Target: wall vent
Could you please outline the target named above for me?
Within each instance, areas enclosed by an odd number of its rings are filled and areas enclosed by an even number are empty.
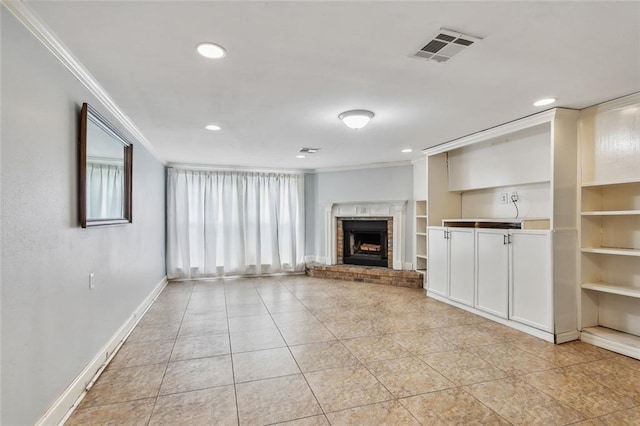
[[[413,57],[439,62],[445,62],[468,47],[481,40],[481,38],[463,34],[452,30],[441,28],[438,34],[430,40],[411,57]]]
[[[317,153],[320,149],[321,148],[314,148],[304,147],[299,150],[299,153],[308,154],[313,154]]]

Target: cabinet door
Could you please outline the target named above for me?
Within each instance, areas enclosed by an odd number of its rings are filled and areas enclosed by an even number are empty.
[[[449,246],[446,237],[446,228],[442,227],[429,227],[427,240],[428,244],[427,258],[428,262],[427,271],[427,291],[443,296],[448,296],[448,270]]]
[[[476,266],[477,270],[476,279],[476,293],[475,308],[506,319],[508,315],[509,298],[508,294],[509,288],[509,255],[507,235],[507,231],[501,230],[480,229],[476,230]]]
[[[549,231],[511,231],[511,288],[510,319],[547,331],[553,332],[552,314],[551,255],[550,235]]]
[[[453,300],[473,307],[474,299],[475,270],[474,265],[475,261],[474,256],[474,242],[475,230],[464,228],[449,228],[449,251],[450,255],[449,270],[449,297]]]

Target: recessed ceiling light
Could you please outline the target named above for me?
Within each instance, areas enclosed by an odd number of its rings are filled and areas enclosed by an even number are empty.
[[[226,56],[226,50],[221,46],[214,43],[204,42],[197,45],[197,50],[201,55],[205,57],[214,59],[218,59],[222,58]]]
[[[412,151],[412,149],[410,148],[405,148],[404,150],[403,148],[401,152],[404,153],[411,153]]]
[[[304,155],[296,155],[296,158],[302,159],[307,157]]]
[[[543,98],[545,99],[541,99],[535,102],[534,103],[533,105],[538,107],[540,106],[544,106],[552,104],[556,102],[556,98]]]
[[[221,127],[219,125],[211,124],[204,127],[207,128],[205,129],[212,131],[216,131],[221,130]]]
[[[370,111],[366,110],[350,110],[339,114],[338,118],[343,121],[346,126],[352,129],[358,129],[362,128],[374,117],[374,113]]]

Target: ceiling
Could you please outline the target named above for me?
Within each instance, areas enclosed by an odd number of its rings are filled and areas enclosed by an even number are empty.
[[[541,111],[531,104],[539,98],[552,96],[558,99],[556,106],[579,109],[640,90],[640,2],[242,2],[167,2],[27,1],[33,10],[87,68],[146,137],[164,162],[266,168],[326,169],[416,159],[422,149]],[[484,39],[443,64],[409,57],[444,27]],[[336,116],[349,109],[370,109],[376,115],[366,128],[357,131],[345,127]],[[229,54],[222,60],[203,59],[194,48],[202,40],[222,44]],[[295,155],[301,147],[321,148],[318,153],[299,160]],[[207,123],[219,124],[223,130],[214,132],[203,129]],[[402,148],[413,148],[412,154],[401,153]]]

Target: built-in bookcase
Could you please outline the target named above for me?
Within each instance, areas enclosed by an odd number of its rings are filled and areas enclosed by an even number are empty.
[[[578,239],[577,234],[577,124],[578,111],[558,108],[513,121],[424,151],[427,156],[427,270],[425,287],[428,295],[442,301],[550,341],[560,343],[578,339],[576,296]]]
[[[427,204],[426,200],[419,200],[415,202],[416,221],[415,226],[416,249],[415,254],[415,270],[423,274],[426,272],[427,262],[427,225],[428,221],[427,214]]]
[[[582,340],[612,350],[640,359],[640,95],[634,95],[584,110],[580,119],[581,173],[580,206],[581,274],[580,289]]]

